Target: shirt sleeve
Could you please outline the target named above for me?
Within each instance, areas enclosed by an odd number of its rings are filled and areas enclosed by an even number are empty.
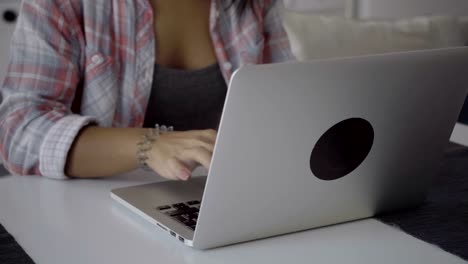
[[[288,37],[284,29],[283,24],[281,13],[284,9],[284,5],[283,0],[269,0],[271,1],[266,1],[265,10],[264,27],[265,33],[265,39],[264,58],[267,63],[273,63],[284,62],[288,61],[295,60],[295,58],[291,51],[290,44]]]
[[[5,79],[0,89],[0,155],[5,162],[5,166],[11,173],[19,175],[40,175],[57,179],[67,179],[64,172],[68,153],[73,142],[79,131],[85,126],[96,121],[92,118],[73,114],[70,110],[80,78],[80,43],[75,36],[75,31],[80,29],[77,17],[71,12],[72,8],[64,9],[74,1],[41,0],[24,0],[22,6],[20,16],[11,43],[9,64]]]

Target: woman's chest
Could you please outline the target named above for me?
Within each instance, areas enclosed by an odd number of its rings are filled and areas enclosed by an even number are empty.
[[[156,1],[154,8],[154,24],[153,24],[156,43],[155,47],[157,59],[157,63],[169,67],[183,69],[196,69],[205,67],[216,62],[216,56],[213,47],[210,32],[210,0],[191,1],[182,1]]]

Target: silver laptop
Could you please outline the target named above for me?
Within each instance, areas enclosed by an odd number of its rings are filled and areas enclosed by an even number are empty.
[[[207,177],[197,177],[187,182],[164,182],[112,190],[112,198],[187,245],[199,249],[211,248],[370,217],[381,212],[416,206],[422,202],[432,177],[437,169],[468,90],[468,48],[444,49],[298,63],[246,66],[235,73],[230,84],[219,130],[211,167]]]

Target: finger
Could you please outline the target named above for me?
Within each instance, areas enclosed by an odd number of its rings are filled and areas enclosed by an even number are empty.
[[[175,176],[173,174],[169,168],[167,166],[163,168],[160,167],[156,169],[151,166],[149,167],[153,169],[153,171],[157,174],[162,177],[171,180],[177,180],[179,179]]]
[[[190,161],[194,161],[201,165],[207,169],[209,169],[211,162],[212,153],[202,147],[196,147],[198,148],[189,149],[183,152],[181,156],[182,156],[183,161],[190,162]]]
[[[212,142],[208,139],[204,138],[201,136],[198,136],[194,137],[186,139],[185,146],[189,148],[196,148],[200,147],[204,148],[210,152],[212,153],[214,150],[214,142]]]
[[[203,130],[199,131],[199,134],[204,141],[210,143],[214,145],[216,141],[217,133],[216,131],[212,129],[207,129],[209,130]]]
[[[197,162],[192,160],[193,161],[181,161],[185,166],[187,168],[191,171],[195,170],[198,166],[199,166],[201,165]]]
[[[203,134],[204,132],[206,136],[213,139],[216,139],[217,133],[217,131],[213,129],[206,129],[208,130],[203,130]]]
[[[216,141],[217,137],[217,131],[215,130],[210,129],[210,130],[205,131],[205,134],[206,132],[208,138],[212,141],[213,145]]]
[[[168,163],[171,173],[172,178],[174,179],[178,179],[183,181],[187,181],[191,176],[191,170],[185,166],[185,164],[177,159],[174,158],[169,160]]]
[[[213,153],[214,149],[214,145],[215,146],[213,143],[201,142],[203,141],[199,142],[198,147],[202,147],[204,148],[211,153]]]

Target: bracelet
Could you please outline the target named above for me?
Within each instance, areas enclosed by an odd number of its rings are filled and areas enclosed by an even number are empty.
[[[141,167],[146,170],[151,170],[147,163],[148,158],[147,153],[147,152],[151,150],[154,142],[158,139],[161,134],[164,133],[174,131],[174,129],[172,126],[168,127],[164,125],[160,126],[161,125],[157,124],[156,123],[155,128],[149,130],[148,133],[142,136],[140,141],[137,144],[137,160]]]

